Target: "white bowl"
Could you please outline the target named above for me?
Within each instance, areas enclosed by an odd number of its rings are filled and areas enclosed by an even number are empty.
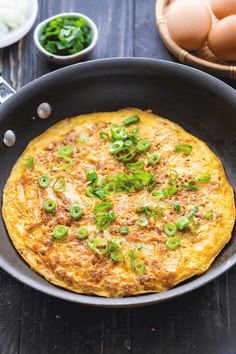
[[[38,11],[38,1],[36,0],[28,0],[28,6],[26,14],[26,18],[23,24],[20,25],[20,26],[4,35],[3,38],[0,38],[0,48],[3,48],[8,46],[18,41],[26,35],[31,29],[36,19]]]
[[[86,58],[91,52],[94,48],[97,42],[98,38],[98,30],[96,25],[90,18],[83,14],[75,12],[71,12],[67,13],[61,13],[48,18],[37,25],[34,32],[34,41],[36,46],[42,54],[46,56],[48,60],[61,65],[66,65],[75,63],[81,60]],[[53,54],[44,49],[39,40],[40,35],[47,24],[49,22],[53,19],[58,17],[62,17],[64,16],[72,16],[81,17],[85,19],[87,24],[91,29],[92,33],[92,41],[90,45],[84,49],[77,53],[69,55],[62,56]]]

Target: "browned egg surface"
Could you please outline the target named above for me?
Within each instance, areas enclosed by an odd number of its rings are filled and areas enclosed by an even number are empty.
[[[3,215],[7,229],[15,247],[31,268],[52,283],[78,293],[93,294],[108,297],[119,297],[167,290],[188,278],[205,272],[230,238],[235,218],[235,211],[233,191],[226,178],[224,170],[220,161],[203,142],[188,133],[175,123],[157,116],[148,111],[142,111],[138,109],[124,109],[116,112],[96,113],[78,116],[61,121],[31,142],[16,163],[6,184],[3,197]],[[110,147],[114,142],[104,140],[100,135],[101,131],[105,138],[111,139],[111,130],[116,125],[121,126],[123,131],[131,137],[133,157],[128,163],[115,158],[122,156],[123,150],[115,155],[109,152]],[[69,212],[73,205],[78,205],[82,211],[82,216],[75,221]],[[138,116],[141,121],[126,127],[122,121],[129,116]],[[62,239],[54,237],[55,228],[60,224],[67,233]],[[45,211],[45,202],[49,199],[56,201],[56,209],[51,212]],[[151,147],[146,151],[137,151],[140,140],[147,140]],[[65,158],[60,155],[61,148],[66,146],[73,151]],[[47,187],[39,186],[40,176],[47,176],[49,183]],[[88,179],[88,172],[92,167],[98,178],[93,182]],[[160,154],[160,161],[150,164],[150,156],[154,153]],[[170,223],[175,235],[167,235],[164,228]],[[78,230],[81,226],[86,228],[85,238],[78,237]],[[102,200],[93,194],[101,190],[106,199]],[[110,222],[101,230],[101,221],[103,217]],[[122,233],[120,227],[128,227],[128,233]],[[185,225],[181,230],[181,218],[185,218]],[[99,210],[105,201],[107,209]],[[138,161],[140,166],[131,165]]]

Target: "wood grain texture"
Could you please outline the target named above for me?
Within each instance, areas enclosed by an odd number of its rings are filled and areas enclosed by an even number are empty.
[[[9,354],[130,354],[236,354],[236,268],[210,284],[176,300],[154,306],[130,310],[124,309],[117,310],[93,308],[73,304],[46,296],[22,285],[5,273],[0,270],[0,354]],[[59,0],[39,0],[40,9],[37,22],[51,15],[64,11],[79,11],[92,17],[97,24],[100,32],[100,38],[97,46],[90,59],[129,56],[149,57],[175,61],[164,46],[156,30],[154,8],[156,0]],[[31,32],[24,39],[9,48],[0,51],[0,71],[17,89],[36,78],[58,68],[54,65],[47,63],[34,47]]]

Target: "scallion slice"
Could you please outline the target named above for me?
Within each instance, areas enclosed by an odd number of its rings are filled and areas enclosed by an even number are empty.
[[[43,175],[39,177],[38,181],[38,185],[42,188],[47,188],[49,186],[50,180],[49,182],[49,177],[47,175]]]
[[[123,120],[123,124],[126,126],[128,126],[139,123],[140,121],[140,117],[135,115],[133,116],[128,117]]]
[[[198,179],[198,182],[202,183],[206,183],[210,181],[211,177],[211,174],[208,172],[204,172],[206,173],[202,173]]]
[[[149,150],[151,146],[151,142],[147,140],[140,140],[137,145],[137,151],[140,152],[145,152]]]
[[[89,234],[89,232],[87,228],[85,227],[81,227],[83,226],[79,227],[77,234],[78,239],[82,240],[83,239],[87,238]]]
[[[180,218],[176,221],[176,223],[177,229],[182,231],[184,229],[189,226],[189,219],[186,217],[182,217]]]
[[[176,152],[181,152],[185,154],[189,154],[191,153],[193,148],[192,146],[187,144],[183,144],[179,143],[180,144],[176,144],[175,149]]]
[[[170,237],[172,238],[168,238],[166,241],[166,247],[170,249],[176,249],[180,247],[181,245],[180,239],[176,237]]]
[[[53,230],[52,234],[53,238],[58,239],[62,239],[66,237],[68,233],[68,228],[66,226],[62,225],[57,225],[59,226],[56,226]]]
[[[148,166],[151,165],[155,165],[160,162],[161,156],[159,153],[155,152],[153,153],[152,154],[148,156]]]
[[[164,225],[164,233],[169,236],[174,236],[176,234],[177,230],[177,226],[173,223],[168,223]]]
[[[45,201],[44,204],[44,209],[47,213],[51,213],[55,211],[56,209],[57,203],[56,201],[52,199],[49,199]]]

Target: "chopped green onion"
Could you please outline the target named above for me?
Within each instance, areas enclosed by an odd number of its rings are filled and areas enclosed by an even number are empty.
[[[128,135],[127,133],[122,126],[113,126],[112,128],[111,126],[111,131],[112,139],[113,141],[122,140],[122,141],[126,139],[127,139]]]
[[[165,197],[163,191],[164,190],[156,190],[152,192],[152,195],[158,198],[159,199],[163,199]]]
[[[67,163],[65,165],[57,167],[58,166],[52,166],[51,169],[52,171],[65,170],[66,170],[73,165],[73,163],[72,158],[60,155],[59,157],[62,159],[64,159]]]
[[[169,183],[173,184],[174,183],[175,183],[178,178],[178,172],[176,170],[172,169],[170,169],[168,176]]]
[[[95,182],[98,178],[97,174],[94,168],[93,167],[89,167],[87,170],[86,177],[87,175],[87,180],[91,182]]]
[[[174,186],[170,185],[168,185],[164,188],[163,189],[163,193],[165,197],[168,197],[173,195],[178,192],[178,188]]]
[[[199,205],[195,205],[188,215],[188,219],[192,219],[194,215],[198,212],[199,209]]]
[[[185,154],[190,154],[192,151],[193,147],[191,145],[185,144],[176,144],[175,149],[176,152],[183,152]]]
[[[41,188],[46,188],[48,187],[50,182],[48,177],[47,175],[43,175],[39,177],[38,183]]]
[[[70,209],[70,214],[73,220],[77,220],[81,217],[83,213],[81,207],[78,205],[73,205]]]
[[[100,138],[106,141],[110,141],[110,137],[108,133],[102,132],[99,133]]]
[[[78,239],[83,240],[81,239],[86,239],[84,238],[88,237],[89,233],[88,229],[85,227],[79,227],[77,234]]]
[[[170,236],[174,236],[176,234],[177,230],[177,226],[173,223],[168,223],[164,225],[164,231],[166,235]]]
[[[155,152],[153,153],[152,154],[148,156],[148,166],[150,165],[154,165],[160,162],[161,156],[159,153]]]
[[[179,212],[181,209],[180,203],[177,201],[175,202],[174,203],[174,207],[177,212]]]
[[[131,132],[130,134],[129,132],[129,137],[135,144],[140,140],[139,133],[139,128],[133,128]]]
[[[206,219],[212,219],[213,217],[213,213],[211,212],[207,212],[202,216]]]
[[[136,224],[142,227],[146,227],[148,225],[148,221],[146,217],[142,215],[141,215],[137,221]]]
[[[187,181],[187,183],[182,185],[185,189],[193,191],[197,191],[199,188],[197,181],[193,178],[189,178]]]
[[[135,271],[139,274],[143,274],[145,269],[145,266],[142,260],[136,258],[135,254],[135,250],[136,249],[130,251],[131,266],[135,269]]]
[[[133,141],[131,140],[127,140],[124,142],[124,146],[128,148],[129,148],[133,145]]]
[[[70,157],[72,155],[74,148],[74,147],[70,145],[67,145],[63,147],[58,150],[58,156],[61,157]]]
[[[142,248],[142,243],[137,243],[136,247],[138,248],[136,249],[140,251]]]
[[[182,230],[189,226],[189,219],[186,217],[182,217],[180,218],[176,221],[176,225],[178,230]]]
[[[128,234],[129,232],[129,228],[126,226],[124,226],[120,228],[120,233],[123,234]]]
[[[107,243],[105,251],[109,255],[112,260],[118,262],[123,260],[123,255],[120,249],[120,248],[117,243],[111,240]]]
[[[111,209],[113,206],[113,204],[108,202],[102,202],[98,204],[94,207],[94,211],[95,213],[109,209]]]
[[[57,225],[59,226],[56,226],[53,230],[52,234],[53,238],[57,239],[61,239],[66,237],[68,233],[68,229],[67,227],[62,225]]]
[[[202,173],[198,179],[198,182],[202,183],[206,183],[210,181],[211,177],[210,173],[206,172],[204,173]]]
[[[102,200],[105,200],[107,198],[108,194],[105,190],[104,192],[104,189],[100,187],[98,187],[93,190],[93,195]]]
[[[55,191],[65,191],[65,183],[66,185],[64,177],[58,177],[55,181],[52,186]]]
[[[137,150],[140,152],[145,152],[149,150],[151,146],[151,142],[150,142],[147,140],[140,140],[137,145]]]
[[[175,237],[170,237],[172,238],[168,238],[166,241],[166,247],[170,249],[176,249],[180,247],[181,243],[179,238]]]
[[[140,117],[138,116],[132,116],[128,117],[123,120],[123,124],[126,126],[128,126],[139,123],[140,121]]]
[[[27,168],[30,167],[32,168],[34,165],[34,161],[33,157],[30,157],[30,156],[26,158],[25,161],[25,165]]]
[[[44,204],[44,209],[47,213],[51,213],[51,212],[55,211],[57,204],[57,202],[56,201],[52,199],[49,199],[45,201]]]
[[[79,143],[85,144],[89,142],[89,137],[86,135],[81,134],[80,137],[75,141],[77,142],[81,142]]]
[[[148,216],[159,217],[163,216],[163,207],[159,206],[154,207],[150,206],[145,206],[144,209],[145,214]]]
[[[128,163],[127,166],[130,170],[142,169],[144,166],[144,162],[143,160],[139,160],[136,162],[132,163]]]
[[[100,238],[92,238],[87,241],[88,246],[95,252],[101,255],[105,253],[105,240]]]
[[[124,145],[124,141],[122,140],[117,140],[108,147],[108,151],[112,154],[116,154],[121,151]]]

